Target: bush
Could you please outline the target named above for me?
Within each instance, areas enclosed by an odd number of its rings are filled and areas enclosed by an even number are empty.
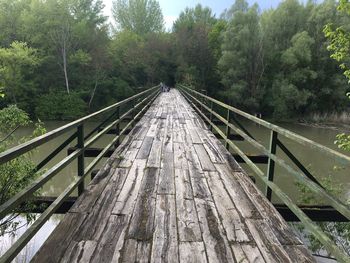
[[[7,201],[32,182],[41,173],[36,173],[36,167],[31,158],[31,152],[24,154],[1,165],[0,166],[0,205],[3,205]],[[15,105],[11,105],[0,110],[0,153],[1,153],[14,146],[23,142],[25,142],[37,136],[43,135],[46,131],[41,122],[35,124],[35,129],[31,135],[31,136],[17,138],[14,133],[19,127],[26,127],[32,123],[29,118],[28,114],[24,111],[20,109]],[[5,217],[0,220],[0,236],[6,233],[11,233],[20,227],[19,221],[15,219],[19,216],[16,212]],[[35,218],[30,214],[25,214],[28,223]],[[23,209],[29,208],[30,204]]]
[[[53,92],[48,94],[41,97],[38,101],[35,111],[37,117],[43,120],[71,120],[76,119],[85,115],[87,111],[87,107],[85,102],[81,98],[79,94],[75,93],[71,93],[69,94],[61,92]]]

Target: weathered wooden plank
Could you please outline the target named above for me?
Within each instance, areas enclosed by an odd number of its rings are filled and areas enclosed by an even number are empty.
[[[257,245],[263,256],[267,262],[293,262],[292,260],[279,242],[271,229],[265,221],[261,219],[255,220],[257,219],[246,219],[246,223]]]
[[[179,199],[193,199],[193,196],[189,172],[188,170],[179,169],[175,169],[175,176],[176,194],[176,198]]]
[[[204,143],[203,142],[199,136],[194,125],[193,124],[190,120],[186,120],[186,125],[185,127],[188,133],[189,133],[193,143],[195,144],[199,143],[198,144]]]
[[[142,263],[146,263],[150,262],[151,250],[151,242],[140,242],[139,240],[137,250],[136,262]]]
[[[116,215],[124,214],[128,215],[132,213],[133,209],[141,184],[144,173],[144,169],[146,166],[146,160],[135,160],[135,161],[129,171],[128,176],[120,193],[117,201],[113,209],[113,214],[118,214]]]
[[[149,154],[153,143],[153,137],[150,137],[146,136],[142,143],[141,148],[140,148],[136,158],[139,159],[148,159]]]
[[[163,109],[160,104],[159,106],[155,117],[158,118],[160,118],[162,114],[163,110]]]
[[[220,179],[221,178],[229,194],[237,209],[244,218],[262,218],[261,214],[252,202],[248,196],[234,176],[234,172],[227,167],[226,165],[222,164],[215,164],[215,166],[220,175]]]
[[[285,250],[289,256],[293,261],[293,262],[304,263],[308,263],[313,262],[311,263],[317,262],[308,249],[303,245],[286,245],[288,246],[283,246]]]
[[[132,164],[135,159],[137,154],[138,154],[139,149],[129,149],[122,155],[120,155],[120,158],[121,160],[118,166],[119,167],[123,168],[127,168],[131,167]]]
[[[155,229],[152,247],[151,260],[153,262],[179,262],[178,252],[177,227],[176,226],[175,199],[174,195],[158,195],[156,205]]]
[[[208,137],[211,144],[214,145],[215,149],[219,152],[220,156],[224,159],[225,163],[229,165],[230,168],[234,171],[242,171],[242,169],[241,167],[231,154],[224,146],[215,136],[214,134],[209,131],[203,131],[207,133],[207,137]]]
[[[190,242],[198,241],[202,241],[201,233],[197,215],[195,206],[190,182],[189,177],[189,173],[187,170],[175,169],[176,198],[177,216],[178,223],[179,241],[192,241]]]
[[[192,145],[193,143],[191,135],[185,124],[180,124],[181,129],[183,132],[184,143],[187,145]]]
[[[213,201],[212,196],[209,189],[204,173],[196,173],[196,170],[195,170],[190,167],[189,171],[190,175],[191,184],[192,184],[193,193],[194,197],[205,200],[209,201]]]
[[[94,258],[90,261],[94,263],[101,262],[118,262],[121,256],[122,249],[124,245],[126,232],[130,216],[122,215],[111,215],[107,224],[105,225],[103,238],[98,241],[98,244],[94,254]]]
[[[225,163],[225,161],[224,157],[222,157],[220,153],[216,148],[214,144],[210,141],[206,139],[203,139],[204,143],[203,145],[210,158],[210,160],[214,163]]]
[[[194,200],[184,199],[179,199],[181,200],[176,200],[177,208],[177,216],[178,224],[179,240],[182,241],[190,241],[188,242],[202,241],[201,233],[199,224],[196,211]]]
[[[127,239],[124,243],[124,245],[120,255],[119,262],[124,263],[132,263],[136,262],[137,250],[137,245],[138,241],[133,239]]]
[[[194,145],[185,145],[185,150],[188,163],[189,168],[193,169],[195,172],[196,173],[203,173],[203,171],[197,154],[193,146]]]
[[[126,173],[125,169],[118,169],[119,172],[116,177],[112,178],[91,211],[87,216],[85,222],[79,227],[79,232],[75,238],[75,240],[94,240],[98,241],[105,236],[105,228],[109,223],[110,218],[113,208],[115,205],[120,193],[123,186],[118,183],[125,180],[123,177]]]
[[[164,143],[163,151],[166,152],[173,152],[173,119],[171,115],[169,116],[168,114],[167,118],[166,129]]]
[[[143,142],[143,141],[138,139],[134,139],[131,143],[129,149],[140,149]]]
[[[163,151],[166,152],[173,152],[173,137],[172,132],[168,133],[167,133],[165,138],[164,143]]]
[[[213,203],[205,201],[204,200],[195,198],[195,201],[201,226],[202,231],[203,239],[208,257],[211,262],[235,262],[229,244],[225,235],[218,216],[217,212]]]
[[[267,222],[272,229],[277,238],[282,245],[292,245],[290,244],[298,245],[302,244],[301,240],[295,235],[293,231],[277,211],[274,207],[263,195],[251,181],[246,174],[242,173],[234,173],[237,179],[244,190],[248,195],[250,199],[255,205],[260,212],[260,213],[267,221]]]
[[[140,129],[140,132],[139,130],[138,134],[135,135],[135,139],[142,141],[143,141],[147,134],[150,127],[148,123],[144,123]]]
[[[135,240],[133,239],[127,239],[124,246],[122,254],[122,256],[119,262],[126,263],[135,263],[133,262],[145,263],[150,262],[150,260],[151,244],[148,242]]]
[[[180,262],[203,263],[207,262],[204,245],[203,242],[180,242],[179,245],[179,254]]]
[[[147,167],[153,167],[160,168],[161,160],[162,143],[163,142],[156,139],[153,141],[152,147],[148,158],[147,165]]]
[[[266,262],[261,254],[261,253],[256,245],[256,244],[237,243],[233,243],[235,244],[231,245],[236,261],[237,262],[243,263],[260,262]]]
[[[75,235],[79,232],[79,228],[81,224],[85,221],[86,215],[77,213],[67,213],[62,221],[55,229],[35,255],[32,260],[34,262],[44,263],[49,262],[59,262],[62,257],[71,243]]]
[[[206,126],[204,121],[200,118],[194,118],[193,121],[195,126],[200,128],[201,129],[208,129],[207,126]]]
[[[162,112],[162,113],[160,117],[162,119],[166,119],[168,115],[168,108],[165,104]]]
[[[60,261],[60,262],[65,263],[79,263],[90,262],[93,256],[93,254],[97,245],[97,241],[86,240],[88,241],[83,241],[77,242],[73,241],[69,248],[64,255]]]
[[[166,119],[160,119],[159,121],[158,130],[156,134],[155,138],[160,141],[164,141],[166,129]]]
[[[201,165],[195,150],[192,145],[191,147],[186,147],[186,155],[188,160],[188,164],[191,183],[194,197],[206,200],[212,201],[212,197],[203,171],[201,167]]]
[[[175,184],[174,157],[173,153],[168,152],[164,152],[162,155],[162,168],[161,168],[159,177],[158,194],[175,194]]]
[[[157,130],[158,125],[158,121],[155,123],[151,124],[151,125],[146,135],[148,137],[156,137],[157,132],[158,128]]]
[[[99,171],[97,175],[92,182],[88,185],[83,194],[85,199],[81,198],[77,199],[73,206],[70,210],[72,212],[78,213],[79,212],[90,212],[99,197],[104,190],[110,179],[112,174],[115,172],[115,169],[111,169],[110,165],[107,164]]]
[[[173,117],[173,122],[174,120],[173,127],[173,137],[174,142],[183,143],[184,143],[186,138],[186,134],[185,129],[183,124],[180,124],[178,119],[175,119],[174,115]],[[190,138],[189,135],[188,137]]]
[[[209,156],[204,147],[202,144],[194,144],[193,147],[194,147],[196,152],[198,156],[198,158],[201,164],[203,171],[215,171],[215,168],[212,162],[209,157]]]
[[[148,241],[152,239],[154,227],[154,216],[157,185],[159,170],[158,168],[146,168],[145,170],[136,204],[134,209],[129,228],[128,237],[130,239]]]
[[[183,143],[175,143],[173,144],[174,154],[174,167],[178,169],[188,169],[188,164],[186,156],[185,148]]]
[[[226,231],[228,240],[231,242],[249,242],[253,239],[247,227],[238,212],[220,178],[218,172],[205,172],[208,183],[210,189],[219,214],[221,218],[223,227]]]
[[[97,200],[95,204],[91,207],[91,211],[106,211],[106,213],[109,213],[111,209],[112,210],[123,187],[126,179],[128,178],[129,169],[123,168],[117,168],[113,174],[110,180],[105,188]],[[87,209],[85,209],[85,212],[90,211]],[[98,215],[102,213],[97,212]]]

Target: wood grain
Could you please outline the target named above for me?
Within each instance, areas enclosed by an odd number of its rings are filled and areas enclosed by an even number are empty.
[[[96,176],[33,258],[32,262],[192,262],[316,262],[311,254],[296,236],[288,225],[250,179],[230,154],[199,117],[177,90],[161,94],[101,168]]]

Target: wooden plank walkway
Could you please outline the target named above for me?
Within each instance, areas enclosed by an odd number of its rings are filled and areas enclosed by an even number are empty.
[[[105,165],[35,256],[32,262],[233,262],[315,262],[311,255],[274,208],[260,192],[223,146],[207,128],[203,122],[177,90],[166,93],[162,93]]]

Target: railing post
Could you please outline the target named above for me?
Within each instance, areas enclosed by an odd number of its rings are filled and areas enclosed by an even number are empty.
[[[230,123],[231,118],[231,114],[230,110],[227,110],[227,119],[226,117],[227,122],[226,129],[226,134],[225,132],[226,137],[225,146],[228,151],[229,149],[229,145],[227,141],[228,139],[229,141],[230,133],[230,128],[228,124]]]
[[[84,128],[83,124],[82,124],[78,126],[78,142],[77,147],[81,149],[82,148],[84,148]],[[78,176],[84,176],[84,149],[82,153],[82,154],[78,156]],[[84,179],[78,186],[78,195],[80,196],[83,192],[85,187],[84,183]]]
[[[278,133],[275,131],[271,131],[270,144],[270,153],[275,155],[276,154],[277,146]],[[275,161],[270,158],[268,159],[267,176],[268,180],[272,182],[274,178],[275,166]],[[272,195],[272,190],[267,185],[266,190],[266,196],[269,201],[271,201]]]

